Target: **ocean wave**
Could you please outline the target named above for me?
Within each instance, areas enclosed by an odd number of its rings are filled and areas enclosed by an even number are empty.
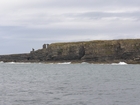
[[[117,63],[112,63],[112,65],[126,65],[128,64],[124,62],[121,62]]]
[[[56,63],[59,64],[71,64],[71,62],[64,62],[62,63]]]
[[[84,62],[80,63],[83,64],[88,64],[90,63]]]
[[[32,64],[28,62],[29,63],[23,62],[7,62],[7,64]]]
[[[5,63],[2,61],[0,61],[0,63]]]

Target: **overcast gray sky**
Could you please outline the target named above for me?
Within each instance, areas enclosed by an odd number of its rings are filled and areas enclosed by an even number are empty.
[[[129,38],[133,39],[136,38],[140,38],[140,0],[1,0],[0,3],[0,54],[24,53],[28,53],[33,48],[37,49],[41,48],[44,43],[64,42],[71,41],[84,41],[89,40],[124,39]]]

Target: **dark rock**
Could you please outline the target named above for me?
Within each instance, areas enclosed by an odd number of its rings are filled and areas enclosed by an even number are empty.
[[[0,61],[6,61],[4,62],[10,61],[21,62],[19,61],[32,62],[36,62],[61,61],[84,61],[98,63],[106,63],[120,61],[124,61],[130,63],[140,63],[140,39],[128,39],[126,40],[108,40],[96,41],[80,42],[62,43],[55,43],[48,45],[50,44],[44,44],[42,49],[36,50],[37,51],[33,50],[30,53],[26,54],[20,54],[8,55],[4,55],[0,56]]]

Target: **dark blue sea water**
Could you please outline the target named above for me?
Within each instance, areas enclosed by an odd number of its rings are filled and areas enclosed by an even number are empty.
[[[0,63],[0,105],[140,105],[140,65],[114,65],[84,64],[40,64],[10,63]]]

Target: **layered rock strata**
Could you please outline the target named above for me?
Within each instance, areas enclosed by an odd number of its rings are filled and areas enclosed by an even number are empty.
[[[50,61],[52,62],[59,61],[57,62],[65,61],[86,62],[101,63],[105,63],[118,62],[123,61],[129,63],[136,63],[140,64],[140,39],[128,39],[126,40],[105,40],[91,41],[79,42],[61,43],[53,43],[49,45],[44,44],[42,49],[35,51],[34,50],[27,54],[23,54],[5,55],[1,55],[0,57],[0,61],[9,62],[50,62]]]

